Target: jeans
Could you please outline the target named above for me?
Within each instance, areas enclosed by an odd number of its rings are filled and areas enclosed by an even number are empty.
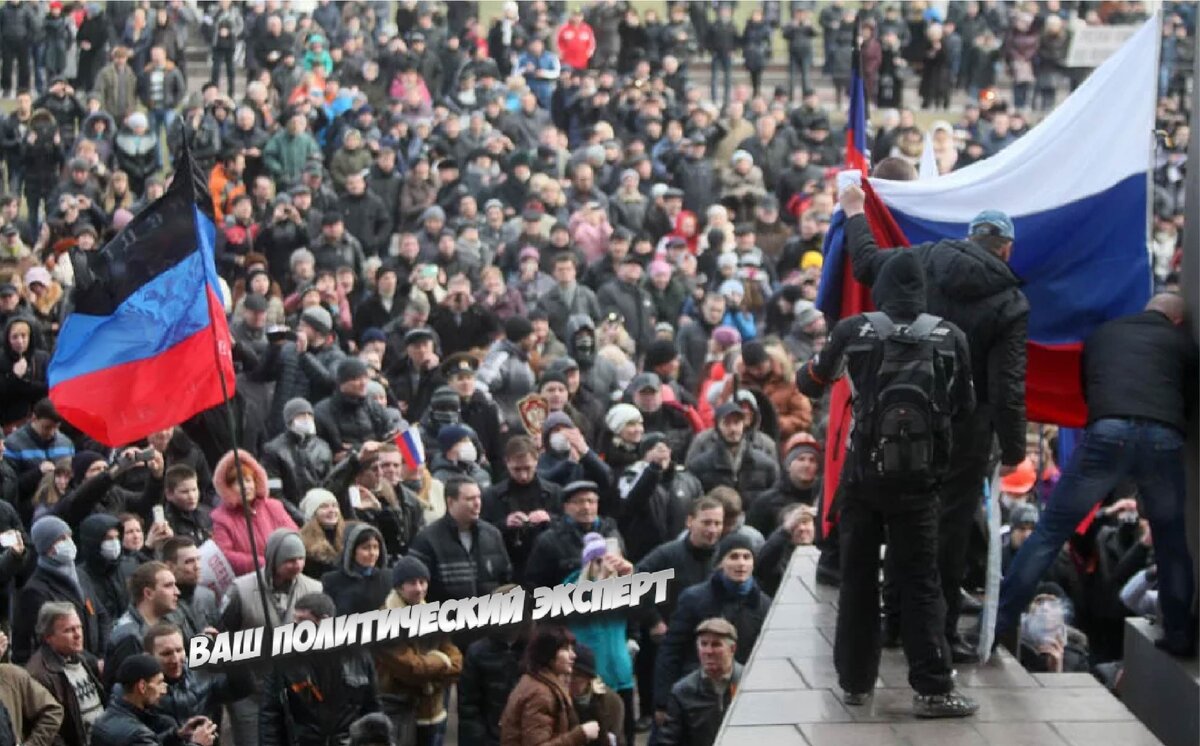
[[[881,643],[880,628],[879,551],[886,534],[890,541],[888,549],[901,601],[901,637],[909,668],[909,684],[920,695],[944,694],[953,688],[949,648],[943,631],[945,610],[937,571],[938,503],[932,496],[902,506],[889,495],[877,502],[862,494],[861,488],[843,483],[844,491],[839,524],[842,580],[840,588],[834,657],[840,687],[846,692],[863,693],[873,690],[878,673]],[[884,502],[895,507],[882,510]]]
[[[809,89],[809,77],[812,65],[812,51],[799,55],[789,55],[788,74],[788,89],[789,101],[794,96],[796,77],[798,73],[802,93],[806,93]]]
[[[1190,610],[1195,580],[1186,541],[1185,512],[1186,493],[1183,460],[1184,434],[1166,425],[1140,419],[1108,418],[1091,423],[1064,469],[1032,534],[1024,541],[1001,584],[997,632],[1015,630],[1040,581],[1066,541],[1089,512],[1125,477],[1135,482],[1145,514],[1151,526],[1159,578],[1159,600],[1166,639],[1184,644],[1196,636]]]
[[[732,61],[731,56],[714,53],[711,60],[711,98],[714,103],[720,100],[722,106],[729,102],[731,90]],[[718,99],[718,71],[722,72],[723,80],[723,93],[722,98]]]
[[[149,110],[150,131],[158,139],[160,131],[169,136],[170,128],[179,115],[174,110],[164,108],[162,109],[157,108]],[[156,157],[156,163],[158,168],[162,168],[161,145],[155,149]]]
[[[223,65],[226,69],[227,77],[227,86],[228,94],[232,97],[234,93],[235,70],[234,59],[235,49],[231,48],[211,49],[213,55],[210,82],[219,86],[220,70]]]

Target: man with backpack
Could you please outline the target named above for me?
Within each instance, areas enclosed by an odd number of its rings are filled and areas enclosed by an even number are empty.
[[[999,441],[1001,476],[1013,471],[1025,458],[1025,385],[1028,302],[1020,289],[1021,281],[1008,266],[1015,236],[1012,220],[1000,210],[984,210],[971,221],[966,239],[950,239],[911,247],[927,278],[924,300],[928,312],[942,317],[963,331],[969,341],[971,373],[979,406],[972,415],[955,424],[952,440],[951,468],[942,481],[940,523],[938,541],[938,566],[947,610],[945,628],[955,662],[968,662],[975,659],[975,649],[960,639],[957,631],[962,599],[961,585],[967,568],[970,528],[982,501],[982,487],[989,470],[994,436]],[[855,185],[843,191],[840,201],[846,216],[846,243],[852,258],[855,279],[872,286],[891,252],[879,252],[864,213],[864,192]]]
[[[925,313],[925,282],[923,269],[914,251],[896,251],[874,277],[873,300],[880,311],[844,318],[834,329],[826,347],[796,374],[800,392],[814,398],[845,370],[852,380],[854,427],[847,450],[841,485],[841,581],[834,658],[846,705],[866,705],[874,688],[880,659],[879,612],[879,550],[886,534],[904,610],[902,640],[909,667],[909,682],[916,692],[912,707],[916,717],[966,717],[977,711],[978,704],[954,691],[949,648],[943,630],[945,609],[937,572],[938,488],[950,464],[951,423],[970,415],[975,403],[966,336],[953,324]]]

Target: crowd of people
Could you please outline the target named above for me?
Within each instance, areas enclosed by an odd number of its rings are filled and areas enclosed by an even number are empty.
[[[967,166],[1012,144],[1088,74],[1065,64],[1072,34],[1082,26],[1139,22],[1151,11],[1145,2],[955,2],[943,13],[925,3],[761,2],[744,14],[732,3],[669,3],[663,13],[622,3],[507,2],[487,21],[478,2],[328,2],[301,13],[288,2],[51,2],[0,4],[0,91],[15,104],[0,124],[6,191],[0,197],[0,583],[0,643],[16,665],[0,665],[0,744],[213,744],[224,727],[235,744],[442,744],[455,706],[458,744],[651,744],[712,744],[796,546],[821,545],[818,582],[843,586],[836,661],[847,705],[869,700],[879,653],[850,637],[906,647],[919,716],[967,716],[974,704],[954,690],[951,664],[973,660],[968,617],[978,612],[987,556],[979,484],[1001,463],[1005,571],[1032,534],[1059,477],[1055,428],[1026,423],[1023,400],[1025,300],[1007,262],[1013,223],[984,204],[953,268],[929,251],[886,263],[874,248],[853,189],[838,195],[842,115],[855,45],[860,45],[877,177],[914,179],[928,129],[940,173]],[[184,139],[206,178],[237,377],[231,435],[220,407],[113,449],[91,440],[62,418],[50,400],[47,371],[80,266],[166,190]],[[829,383],[843,359],[856,385],[875,380],[871,362],[815,304],[833,210],[845,210],[855,273],[891,321],[870,321],[881,350],[896,323],[915,327],[926,309],[944,319],[923,332],[937,339],[951,445],[898,513],[847,472],[834,506],[821,499]],[[1103,503],[1087,528],[1039,553],[1009,625],[1013,650],[1032,671],[1093,671],[1117,688],[1124,616],[1157,613],[1158,571],[1139,478],[1077,497]],[[665,602],[546,624],[521,623],[243,669],[190,671],[185,652],[190,637],[670,568],[676,571]],[[1195,25],[1194,4],[1169,2],[1164,18],[1151,255],[1156,290],[1178,289]],[[202,583],[201,564],[217,555],[237,577],[227,588]],[[409,461],[395,437],[417,425],[425,461]],[[886,524],[890,543],[880,610],[878,552]],[[923,129],[920,110],[957,110]],[[776,54],[787,84],[769,87]],[[1177,308],[1162,301],[1154,312],[1177,322]],[[206,81],[187,52],[203,49]]]

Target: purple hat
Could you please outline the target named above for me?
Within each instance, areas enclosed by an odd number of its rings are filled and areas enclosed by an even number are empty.
[[[600,533],[591,532],[583,537],[582,565],[586,566],[590,562],[594,560],[603,558],[607,552],[607,545],[604,537]]]
[[[715,328],[712,334],[712,338],[719,346],[727,348],[741,344],[741,336],[737,329],[731,326],[725,325]]]

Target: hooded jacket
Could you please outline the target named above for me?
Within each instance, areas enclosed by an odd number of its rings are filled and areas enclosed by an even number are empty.
[[[332,469],[332,451],[326,441],[317,435],[302,437],[289,430],[278,435],[267,443],[264,449],[262,463],[269,476],[279,478],[282,484],[282,495],[297,505],[309,489],[320,485]]]
[[[320,582],[303,574],[299,575],[286,587],[276,587],[273,581],[278,563],[278,554],[286,534],[282,532],[271,536],[266,545],[266,558],[262,571],[268,593],[270,624],[274,627],[291,622],[293,609],[297,600],[308,594],[324,592]],[[221,613],[221,629],[234,631],[266,625],[267,613],[263,609],[254,574],[248,573],[237,578],[227,593],[228,601]]]
[[[236,574],[241,575],[252,572],[255,565],[246,528],[238,485],[225,485],[222,477],[232,467],[234,456],[232,450],[220,459],[215,470],[216,477],[214,485],[221,504],[212,511],[213,539],[224,554]],[[281,502],[274,498],[269,497],[266,472],[257,460],[244,451],[238,451],[243,467],[248,466],[254,473],[253,500],[248,507],[257,547],[263,552],[273,531],[279,528],[298,529]]]
[[[1027,329],[1029,304],[1020,289],[1021,281],[1003,260],[970,240],[945,240],[909,248],[924,270],[925,280],[922,310],[941,317],[964,333],[969,351],[968,363],[980,409],[978,416],[990,418],[999,439],[1003,464],[1015,465],[1025,457],[1025,385]],[[864,216],[852,216],[846,223],[847,243],[852,257],[855,279],[868,285],[874,285],[891,252],[879,252]]]
[[[120,529],[120,522],[115,516],[105,513],[96,513],[83,520],[79,530],[79,561],[77,565],[77,573],[89,582],[98,599],[112,619],[117,620],[129,605],[128,579],[138,565],[131,557],[122,556],[110,561],[100,556],[100,545],[109,530]]]
[[[37,321],[14,315],[4,327],[2,346],[0,353],[0,424],[16,422],[29,416],[35,403],[48,395],[47,373],[49,354],[41,348],[41,335],[36,331]],[[9,332],[16,322],[25,323],[30,329],[28,347],[21,357],[14,352],[9,342]],[[19,376],[13,372],[13,365],[23,356],[27,362],[26,370]]]
[[[391,590],[390,577],[385,568],[387,553],[382,536],[376,528],[367,524],[355,522],[347,526],[338,568],[325,574],[321,579],[323,591],[333,599],[339,615],[363,613],[380,609]],[[379,544],[380,550],[375,565],[369,569],[359,566],[355,560],[355,552],[358,546],[373,536]]]

